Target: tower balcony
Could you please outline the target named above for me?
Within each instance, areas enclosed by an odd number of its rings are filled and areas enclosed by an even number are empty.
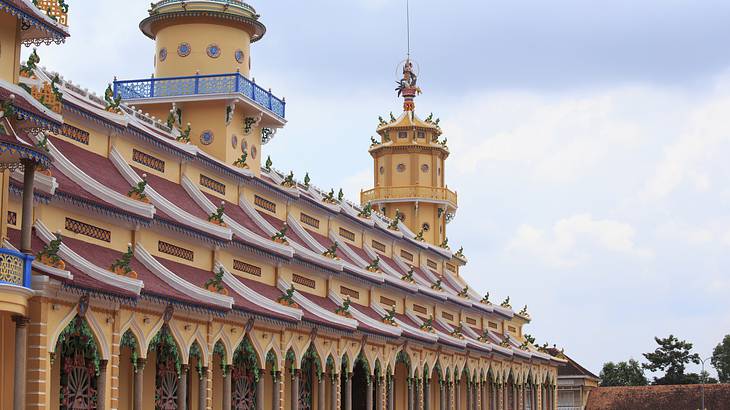
[[[6,311],[16,314],[25,315],[28,303],[28,298],[34,293],[31,289],[31,268],[34,257],[8,248],[0,248],[0,311]]]
[[[266,90],[239,73],[225,74],[200,75],[132,80],[114,80],[114,97],[120,96],[124,102],[130,104],[175,102],[179,101],[228,99],[237,98],[265,111],[281,122],[285,122],[285,112],[286,104],[285,99],[274,96],[270,90]]]
[[[383,203],[406,202],[429,202],[447,205],[449,211],[455,211],[458,206],[457,193],[446,188],[438,187],[416,186],[378,187],[361,192],[361,201],[363,204],[368,203]]]

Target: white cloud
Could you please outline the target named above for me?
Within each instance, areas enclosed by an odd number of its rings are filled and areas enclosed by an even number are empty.
[[[591,253],[595,251],[602,257],[603,250],[643,258],[652,257],[652,251],[639,247],[634,243],[635,231],[631,225],[619,221],[604,219],[595,219],[589,214],[579,214],[557,221],[548,232],[530,225],[521,225],[507,245],[506,250],[517,254],[522,253],[536,257],[551,267],[557,268],[572,267],[582,263],[592,262],[595,256]]]

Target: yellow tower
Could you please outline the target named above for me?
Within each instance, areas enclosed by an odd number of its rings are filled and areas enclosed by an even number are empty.
[[[245,167],[258,175],[261,159],[261,146],[270,140],[278,129],[285,124],[285,101],[273,95],[271,91],[260,86],[250,77],[251,57],[251,44],[262,38],[266,30],[254,8],[240,0],[164,0],[152,4],[149,14],[139,25],[145,35],[155,40],[154,75],[151,79],[119,81],[115,80],[114,94],[126,102],[168,123],[181,141],[195,144],[209,154],[229,164],[239,163],[245,156]]]
[[[415,98],[421,91],[417,84],[417,78],[412,62],[407,59],[403,66],[403,77],[398,83],[398,95],[404,98],[403,113],[397,118],[391,114],[389,120],[380,119],[380,123],[376,131],[381,140],[373,138],[369,151],[374,160],[374,188],[361,193],[361,203],[371,204],[373,208],[391,218],[399,218],[413,232],[422,236],[424,240],[436,245],[444,244],[446,240],[446,224],[453,216],[457,208],[457,194],[449,190],[445,183],[445,161],[449,154],[445,139],[440,141],[442,132],[439,126],[439,120],[434,120],[432,114],[422,121],[415,113]]]

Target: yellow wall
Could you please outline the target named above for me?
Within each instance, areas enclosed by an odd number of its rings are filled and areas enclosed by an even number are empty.
[[[131,231],[121,226],[111,224],[107,221],[85,215],[54,207],[45,206],[38,209],[38,217],[46,226],[50,232],[55,232],[60,231],[64,237],[72,238],[97,245],[125,252],[129,243],[133,242]],[[107,230],[111,232],[111,242],[107,242],[84,235],[75,233],[64,228],[66,217]],[[155,243],[155,249],[157,248]]]
[[[121,350],[119,365],[119,371],[118,410],[132,410],[133,406],[134,388],[134,368],[131,362],[131,350],[127,347],[123,347]]]
[[[174,261],[183,264],[191,266],[208,271],[212,271],[213,265],[213,254],[212,250],[200,245],[201,243],[194,244],[190,242],[185,242],[166,236],[161,235],[157,232],[148,230],[141,230],[137,232],[136,240],[151,254],[157,257]],[[164,253],[158,251],[158,245],[160,240],[167,242],[173,245],[193,251],[194,255],[192,262],[175,256]]]
[[[19,27],[18,18],[3,10],[0,14],[0,79],[16,84],[18,76],[20,59],[20,42],[18,34]]]
[[[12,321],[10,313],[0,311],[0,348],[0,397],[3,397],[0,401],[0,410],[9,410],[13,408],[13,398],[14,378],[13,380],[15,357],[15,322]]]
[[[180,166],[179,161],[164,153],[142,145],[134,144],[130,140],[123,138],[114,138],[112,143],[125,161],[127,163],[133,167],[137,168],[148,174],[159,176],[176,183],[180,183]],[[160,172],[155,169],[146,166],[132,160],[134,149],[153,156],[165,162],[164,172]]]

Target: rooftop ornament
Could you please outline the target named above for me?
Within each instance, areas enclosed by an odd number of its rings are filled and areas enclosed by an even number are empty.
[[[528,307],[526,304],[518,313],[518,315],[529,320],[530,316],[527,309]]]
[[[106,104],[105,110],[109,112],[116,113],[121,113],[120,109],[121,99],[122,99],[121,95],[115,96],[111,85],[110,83],[105,91],[104,99]]]
[[[402,72],[403,76],[397,83],[396,89],[398,97],[404,97],[404,102],[403,109],[407,112],[413,112],[415,108],[414,98],[423,91],[417,85],[417,75],[414,69],[413,63],[409,58],[404,61]]]
[[[443,290],[442,283],[442,279],[440,278],[438,279],[437,279],[435,283],[431,285],[431,289],[439,291],[441,291]]]
[[[280,231],[279,231],[272,236],[271,239],[275,242],[286,245],[288,244],[288,242],[286,238],[286,233],[288,230],[288,226],[285,222],[284,224]]]
[[[372,215],[372,205],[368,202],[358,213],[358,217],[360,217],[366,219],[370,219]]]
[[[451,336],[460,339],[464,339],[463,330],[463,323],[459,321],[459,324],[453,328],[452,333],[451,331]]]
[[[499,305],[502,307],[510,309],[513,307],[510,304],[510,298],[509,296]]]
[[[327,257],[331,259],[339,259],[337,256],[338,243],[334,242],[331,247],[330,247],[323,252],[323,256]]]
[[[458,293],[458,296],[464,298],[468,298],[469,293],[469,288],[470,287],[466,286]]]
[[[283,186],[287,188],[292,188],[296,186],[296,181],[294,180],[294,176],[293,171],[290,171],[290,172],[284,179],[281,184]]]
[[[179,136],[175,139],[179,142],[184,143],[189,143],[190,141],[191,125],[192,124],[188,123],[186,129],[181,131]]]
[[[299,306],[294,300],[293,295],[294,297],[295,288],[293,284],[285,292],[285,293],[277,299],[277,302],[282,305],[295,308],[299,308]]]
[[[482,343],[489,343],[489,331],[488,329],[484,329],[482,333],[478,338],[478,340]]]
[[[449,245],[448,244],[448,238],[445,238],[444,240],[439,246],[444,249],[450,249]]]
[[[464,259],[465,259],[464,250],[462,245],[453,256],[457,258]]]
[[[65,263],[58,254],[60,247],[62,243],[62,237],[60,232],[55,232],[55,239],[52,240],[47,244],[44,247],[37,255],[37,259],[39,259],[41,263],[48,266],[63,270],[65,267]]]
[[[335,309],[335,313],[338,315],[349,318],[352,316],[350,312],[350,307],[351,301],[349,297],[344,300],[343,304]]]
[[[323,195],[322,201],[328,203],[333,204],[333,205],[338,203],[337,199],[335,199],[334,194],[335,196],[334,189],[331,189],[324,197]]]
[[[372,135],[370,138],[371,141],[371,145],[370,146],[372,147],[380,144]]]
[[[223,226],[221,227],[225,227],[227,226],[225,222],[223,221],[224,209],[225,203],[222,201],[215,211],[208,217],[208,221],[216,225]]]
[[[118,275],[129,277],[135,279],[137,278],[137,273],[133,270],[131,266],[131,262],[133,255],[133,248],[131,243],[129,243],[126,252],[109,267],[111,271]]]
[[[411,266],[408,272],[404,274],[400,279],[409,283],[415,283],[415,280],[413,276],[414,274],[414,268]]]
[[[268,172],[270,172],[272,168],[273,162],[270,156],[267,156],[267,160],[265,162],[265,170]]]
[[[397,327],[398,325],[395,319],[396,312],[395,310],[395,306],[392,306],[390,310],[386,311],[386,315],[382,317],[382,322],[389,325]]]
[[[424,229],[421,229],[418,233],[414,238],[416,240],[422,242],[425,240],[424,237]]]
[[[397,231],[399,230],[398,223],[404,219],[404,215],[397,209],[396,209],[394,218],[392,219],[390,225],[389,223],[388,229],[392,230]]]
[[[383,118],[384,117],[380,116],[378,118],[379,123],[379,127],[380,127],[384,126],[388,124]]]
[[[40,58],[35,47],[25,63],[20,65],[19,76],[27,78],[35,78],[35,69],[37,68],[37,64],[40,62]]]
[[[435,333],[435,331],[433,327],[433,317],[431,314],[428,319],[424,319],[422,324],[419,327],[420,330],[425,331],[431,333]]]
[[[380,268],[379,266],[380,260],[379,256],[378,256],[365,268],[367,271],[375,273],[375,272],[379,272]]]
[[[241,157],[240,157],[233,162],[233,165],[239,168],[241,168],[248,169],[249,167],[247,163],[246,162],[248,154],[244,151],[241,155]]]
[[[484,297],[480,300],[480,303],[487,304],[487,305],[491,305],[492,304],[489,300],[490,294],[491,293],[487,292]]]
[[[135,200],[140,201],[146,203],[150,203],[150,200],[145,193],[145,191],[147,184],[146,177],[147,179],[147,174],[142,174],[142,181],[138,182],[128,193],[127,196]]]
[[[510,347],[511,345],[510,340],[510,336],[508,335],[506,335],[504,339],[501,341],[500,346],[503,347]]]
[[[210,278],[205,282],[204,286],[208,291],[220,294],[226,296],[228,295],[228,291],[223,284],[224,269],[220,266],[217,271],[212,278]]]
[[[304,186],[307,190],[310,187],[311,179],[308,173],[308,172],[305,173],[304,182]]]

